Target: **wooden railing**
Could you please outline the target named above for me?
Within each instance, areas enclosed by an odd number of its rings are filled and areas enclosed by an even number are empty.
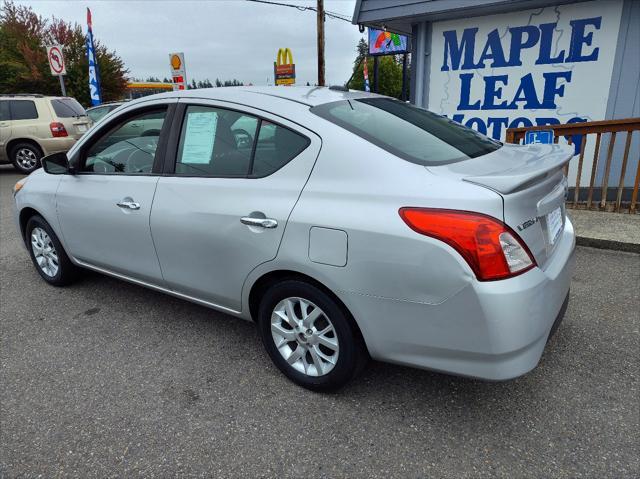
[[[575,142],[580,144],[576,169],[572,168],[575,173],[575,183],[569,178],[570,185],[576,185],[571,188],[567,206],[574,208],[581,208],[620,212],[627,211],[632,214],[638,212],[638,192],[640,180],[640,158],[635,164],[629,160],[633,132],[640,129],[640,117],[620,120],[600,121],[555,125],[515,128],[507,129],[506,136],[506,143],[521,143],[527,131],[546,130],[553,129],[555,144],[563,137],[570,146]],[[593,141],[591,135],[595,135],[595,144],[592,156],[593,160],[591,167],[589,187],[580,185],[588,141]],[[626,135],[624,152],[621,156],[614,153],[617,136]],[[633,167],[635,167],[635,180],[632,187],[625,187],[625,178]],[[606,161],[600,184],[596,184],[598,168],[602,161]],[[618,178],[611,178],[611,164],[620,165],[620,173]],[[606,160],[601,159],[601,144],[606,146]],[[610,194],[616,186],[617,190],[615,195]],[[564,172],[569,174],[569,164]]]

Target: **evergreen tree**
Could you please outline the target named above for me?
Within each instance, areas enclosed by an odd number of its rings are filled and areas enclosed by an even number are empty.
[[[364,57],[368,55],[368,45],[367,41],[363,38],[360,38],[356,48],[357,54],[356,58],[354,61],[354,67],[356,67],[361,61]]]

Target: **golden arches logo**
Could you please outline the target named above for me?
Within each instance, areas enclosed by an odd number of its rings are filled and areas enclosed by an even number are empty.
[[[283,65],[289,65],[294,63],[292,53],[290,49],[288,48],[283,48],[285,49],[280,48],[278,51],[276,63],[278,66]]]

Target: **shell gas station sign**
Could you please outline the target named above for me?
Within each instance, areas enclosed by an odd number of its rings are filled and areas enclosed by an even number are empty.
[[[174,90],[185,90],[187,85],[186,72],[184,57],[184,53],[181,52],[177,53],[173,53],[169,54],[170,61],[171,75],[174,86]]]
[[[291,85],[295,84],[295,65],[293,62],[293,57],[290,48],[278,49],[278,52],[276,62],[274,62],[274,80],[276,85]]]

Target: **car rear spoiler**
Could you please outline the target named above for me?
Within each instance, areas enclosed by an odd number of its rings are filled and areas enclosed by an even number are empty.
[[[527,152],[529,157],[525,162],[511,168],[506,167],[503,171],[474,176],[462,177],[464,181],[487,187],[500,193],[506,194],[527,188],[541,181],[561,168],[570,161],[573,156],[573,148],[556,145],[543,145],[547,148],[540,148],[542,154],[534,155],[530,155],[531,151],[534,147],[530,148]]]

